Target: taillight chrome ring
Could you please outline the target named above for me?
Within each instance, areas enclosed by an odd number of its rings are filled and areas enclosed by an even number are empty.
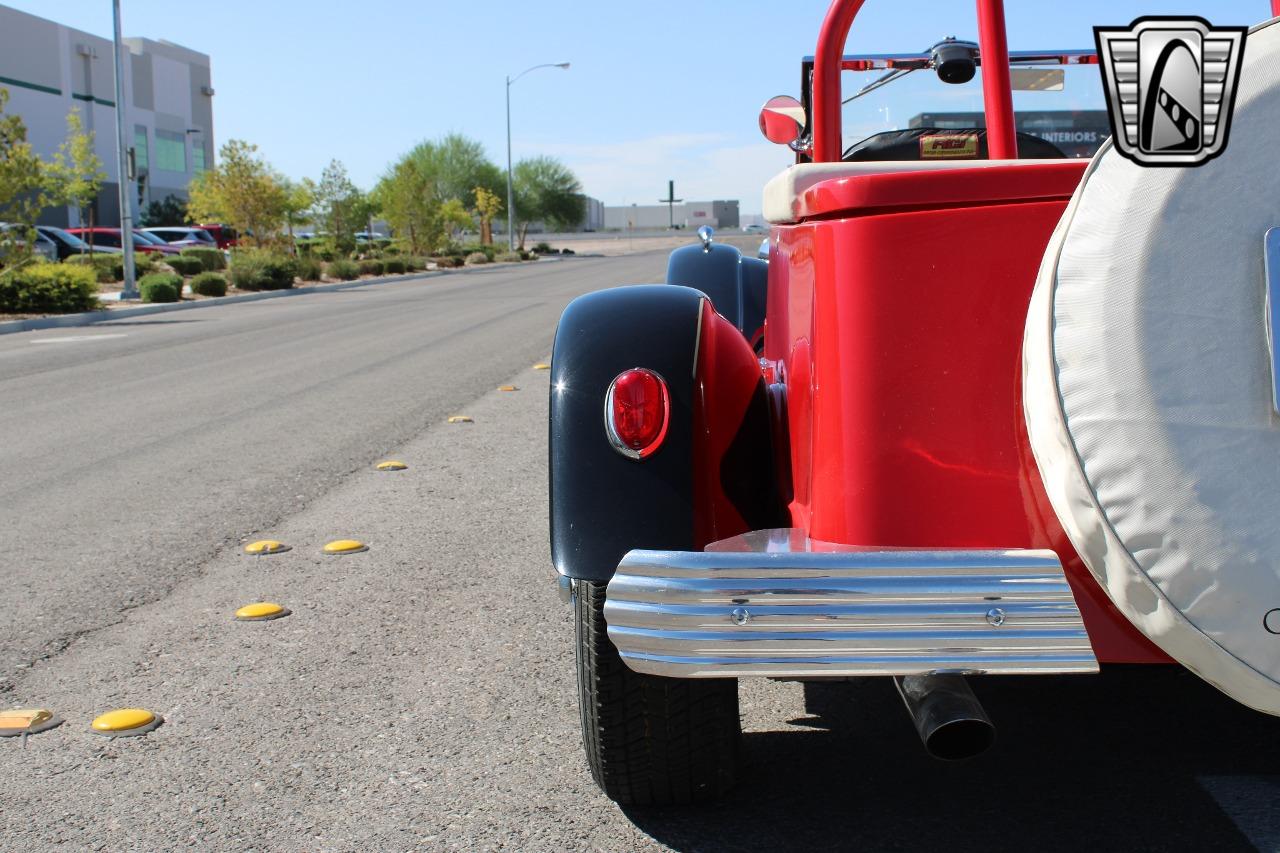
[[[622,372],[611,381],[605,396],[603,416],[606,435],[612,447],[620,454],[634,460],[642,460],[650,456],[662,446],[666,436],[670,419],[670,395],[669,388],[664,378],[657,372],[647,368],[635,367]],[[631,446],[619,432],[614,416],[615,398],[615,391],[620,380],[634,373],[646,374],[656,379],[660,390],[661,416],[660,427],[654,437],[638,448]]]

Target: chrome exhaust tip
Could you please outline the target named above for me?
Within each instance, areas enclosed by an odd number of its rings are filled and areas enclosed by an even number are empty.
[[[985,751],[995,742],[995,728],[963,676],[950,674],[930,674],[926,675],[895,676],[894,681],[924,746],[931,755],[942,760],[956,761],[974,757]]]

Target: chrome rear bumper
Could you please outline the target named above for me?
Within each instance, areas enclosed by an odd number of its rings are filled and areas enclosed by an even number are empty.
[[[629,667],[639,672],[678,677],[915,675],[935,672],[1011,674],[1084,673],[1098,669],[1084,625],[1056,554],[1046,550],[910,550],[858,548],[814,542],[795,530],[757,531],[716,543],[703,552],[633,550],[624,557],[608,587],[604,611],[610,638]]]

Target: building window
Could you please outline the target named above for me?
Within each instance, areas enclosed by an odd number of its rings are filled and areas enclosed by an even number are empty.
[[[140,174],[149,167],[148,143],[146,127],[141,125],[136,125],[134,146],[135,152],[135,174]]]
[[[193,160],[193,169],[196,174],[203,173],[206,169],[206,162],[204,144],[201,142],[194,145],[192,150]]]
[[[156,150],[155,169],[176,172],[187,172],[185,134],[156,129],[155,133],[156,143]]]

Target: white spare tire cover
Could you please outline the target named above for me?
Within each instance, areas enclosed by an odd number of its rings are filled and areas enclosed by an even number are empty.
[[[1024,349],[1024,402],[1030,439],[1049,497],[1076,550],[1122,613],[1164,651],[1234,698],[1259,710],[1280,715],[1280,632],[1280,580],[1280,417],[1272,413],[1272,385],[1265,318],[1264,232],[1280,223],[1280,27],[1271,21],[1247,36],[1229,144],[1219,157],[1199,167],[1141,168],[1106,145],[1096,156],[1048,245],[1029,310]]]

